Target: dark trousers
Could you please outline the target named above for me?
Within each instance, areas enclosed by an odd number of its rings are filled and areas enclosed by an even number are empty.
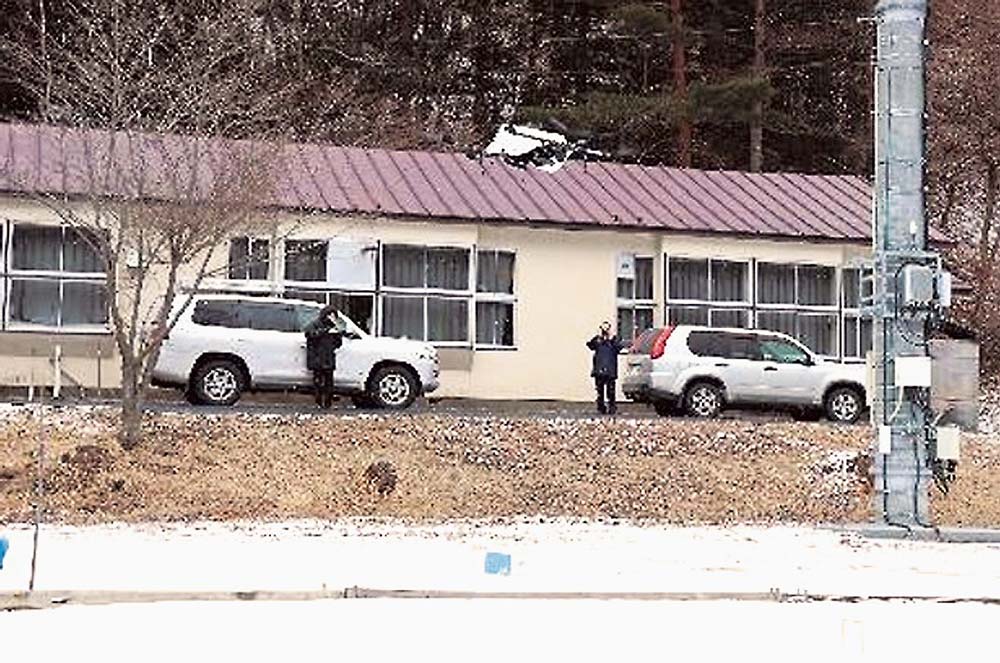
[[[597,408],[600,413],[610,412],[612,414],[616,414],[616,378],[612,377],[595,377],[595,384],[597,395]]]
[[[314,392],[315,398],[317,403],[320,407],[327,408],[331,407],[334,395],[334,369],[313,370]]]

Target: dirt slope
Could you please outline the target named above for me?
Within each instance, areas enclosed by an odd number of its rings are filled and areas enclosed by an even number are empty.
[[[861,522],[869,519],[870,490],[867,428],[787,423],[699,422],[683,419],[645,420],[542,420],[431,415],[392,417],[155,415],[147,421],[148,443],[129,454],[117,448],[113,436],[113,413],[107,410],[70,409],[45,412],[40,426],[46,443],[45,484],[47,519],[68,522],[317,518],[387,516],[425,520],[527,516],[651,519],[680,523],[774,522]],[[28,412],[9,408],[0,418],[0,522],[30,520],[39,422]],[[962,464],[962,482],[949,499],[937,501],[941,517],[949,522],[982,525],[996,523],[999,506],[986,507],[968,492],[998,494],[996,449],[983,441],[970,446],[971,461]],[[390,462],[398,478],[391,493],[381,498],[364,483],[365,470],[378,459]]]

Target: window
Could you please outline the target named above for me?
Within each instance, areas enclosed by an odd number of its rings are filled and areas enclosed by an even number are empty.
[[[669,258],[667,262],[668,279],[667,320],[670,324],[679,324],[709,326],[723,328],[745,328],[751,325],[749,262],[711,259]]]
[[[822,265],[757,263],[757,284],[758,300],[757,327],[786,334],[798,340],[818,354],[828,356],[837,356],[840,351],[838,336],[841,326],[836,267]]]
[[[241,326],[260,331],[294,332],[298,334],[302,331],[299,326],[298,316],[295,308],[291,305],[268,303],[241,303],[237,312],[238,319],[242,322]]]
[[[830,313],[818,313],[799,311],[779,311],[763,310],[758,313],[757,320],[757,328],[782,333],[797,339],[818,354],[828,356],[835,356],[837,352],[837,340],[838,316],[836,312]]]
[[[207,326],[216,326],[236,328],[240,326],[237,319],[236,302],[228,300],[199,300],[195,304],[192,314],[192,320],[195,324]]]
[[[404,245],[384,245],[382,252],[382,334],[440,343],[461,344],[469,342],[470,306],[472,295],[470,280],[470,251],[464,248],[450,247],[428,247]],[[484,275],[484,280],[501,279],[500,274]]]
[[[198,325],[251,329],[261,331],[274,331],[292,333],[301,333],[303,328],[302,322],[303,315],[300,309],[305,307],[271,302],[251,302],[235,300],[210,300],[196,301],[191,320]],[[315,317],[317,310],[313,309],[309,312]]]
[[[268,279],[270,260],[270,240],[245,237],[238,237],[230,240],[228,266],[228,278],[235,280],[264,280]]]
[[[396,245],[386,245],[383,252],[384,285],[388,287],[464,291],[469,290],[469,251],[461,248],[431,248]]]
[[[654,258],[625,255],[620,259],[617,281],[617,333],[619,338],[626,341],[631,341],[653,326],[655,305],[653,294]]]
[[[798,269],[798,291],[797,304],[811,306],[836,306],[836,288],[835,271],[834,267],[802,265]]]
[[[711,270],[710,282],[711,288],[711,300],[717,302],[744,302],[748,300],[747,293],[747,277],[748,263],[712,260],[710,264]]]
[[[331,304],[354,322],[362,329],[373,334],[375,330],[374,309],[375,295],[371,293],[359,293],[335,291],[318,289],[285,289],[284,298],[318,302],[324,305]]]
[[[809,364],[810,360],[809,355],[801,348],[787,341],[777,338],[769,338],[765,336],[760,338],[758,342],[762,358],[766,361],[771,361],[779,363],[794,364]]]
[[[727,333],[711,332],[692,332],[688,338],[688,346],[692,353],[698,356],[736,359],[757,360],[761,358],[756,338],[752,336]]]
[[[709,309],[696,307],[682,307],[670,306],[668,310],[668,324],[674,325],[708,326],[709,322]]]
[[[796,265],[785,265],[765,263],[758,263],[757,269],[758,281],[758,299],[760,304],[785,304],[792,305],[796,304]]]
[[[475,318],[476,322],[476,344],[481,346],[506,347],[514,347],[514,276],[515,256],[513,252],[493,250],[478,250],[477,255],[476,296]]]
[[[387,295],[383,297],[383,335],[443,343],[468,342],[468,309],[469,303],[467,299],[452,299],[436,297],[418,297]]]
[[[11,329],[50,328],[85,331],[105,331],[108,320],[108,298],[104,262],[97,248],[101,238],[89,229],[50,225],[35,225],[8,222],[0,225],[0,277],[0,290],[7,294],[3,302],[4,326]]]
[[[759,300],[760,304],[780,304],[802,306],[837,306],[836,271],[834,267],[826,266],[760,263],[757,268]]]
[[[870,304],[873,293],[873,275],[870,267],[850,267],[842,270],[842,299],[843,317],[842,328],[843,332],[842,345],[842,353],[844,358],[864,358],[873,347],[873,320],[862,309]]]
[[[709,297],[709,281],[708,260],[692,260],[672,257],[669,261],[669,300],[694,300],[707,301]]]
[[[328,242],[321,240],[285,240],[284,272],[285,281],[298,281],[302,282],[327,280],[327,258]]]

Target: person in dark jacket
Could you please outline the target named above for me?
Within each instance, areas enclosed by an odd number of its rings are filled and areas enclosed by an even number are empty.
[[[595,380],[597,395],[597,409],[602,414],[609,413],[613,415],[616,413],[616,384],[618,369],[618,357],[620,352],[627,344],[623,343],[615,336],[611,336],[611,326],[609,322],[603,322],[598,334],[587,342],[587,346],[593,353],[593,366],[591,375]]]
[[[313,373],[315,399],[319,407],[328,408],[332,405],[334,395],[334,375],[336,363],[336,351],[342,344],[342,335],[333,319],[336,313],[336,307],[329,305],[321,310],[319,316],[305,328],[307,369]]]

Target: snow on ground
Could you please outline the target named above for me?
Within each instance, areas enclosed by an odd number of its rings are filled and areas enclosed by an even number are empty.
[[[793,527],[684,528],[589,522],[525,522],[503,525],[469,522],[422,526],[366,521],[269,523],[42,527],[36,588],[68,590],[306,590],[360,586],[366,588],[562,592],[783,592],[846,595],[1000,596],[1000,546],[871,540],[836,531]],[[928,660],[966,654],[978,658],[991,642],[1000,607],[981,603],[946,604],[917,601],[796,603],[713,601],[426,599],[352,599],[303,602],[190,602],[94,606],[81,605],[0,613],[0,655],[5,659],[132,661],[225,660],[505,661],[734,660],[802,661]],[[12,545],[0,576],[0,591],[26,589],[31,557],[31,529],[21,526],[0,529]],[[488,551],[510,553],[513,565],[509,576],[486,575],[483,558]]]
[[[491,525],[479,521],[408,527],[400,524],[357,521],[323,522],[296,521],[266,524],[117,525],[88,527],[44,526],[40,538],[36,588],[43,590],[175,590],[179,591],[334,590],[345,588],[566,592],[771,592],[853,595],[907,595],[1000,598],[1000,545],[930,543],[863,539],[855,534],[796,527],[643,527],[627,524],[560,521]],[[31,529],[20,525],[3,531],[12,543],[0,578],[0,591],[27,588],[30,567]],[[508,553],[513,558],[510,576],[487,575],[483,568],[486,552]]]
[[[0,614],[4,655],[17,660],[129,662],[140,661],[477,661],[812,661],[946,661],[962,655],[980,661],[990,649],[998,608],[979,605],[941,605],[903,602],[850,604],[692,603],[646,601],[432,600],[338,600],[307,603],[191,603],[72,607]]]

